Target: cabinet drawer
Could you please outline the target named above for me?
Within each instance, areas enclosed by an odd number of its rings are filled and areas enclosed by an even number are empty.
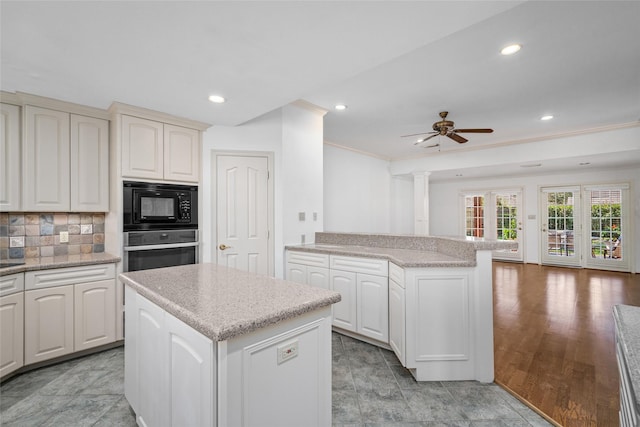
[[[4,296],[19,292],[24,290],[24,273],[17,273],[9,275],[0,277],[0,296]]]
[[[25,275],[25,289],[28,290],[44,288],[103,280],[115,278],[115,264],[101,264],[97,265],[93,265],[77,267],[73,267],[26,272]]]
[[[288,250],[286,262],[319,267],[329,268],[329,255],[325,254],[312,253],[310,252],[292,251]]]
[[[381,276],[388,276],[388,261],[379,259],[337,256],[330,255],[330,268],[333,270],[338,270],[369,274]]]
[[[404,289],[405,288],[405,284],[404,269],[398,266],[393,263],[389,263],[389,279],[392,280],[400,286],[400,287]]]

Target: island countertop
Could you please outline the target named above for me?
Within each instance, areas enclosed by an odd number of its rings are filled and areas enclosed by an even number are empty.
[[[216,264],[204,263],[138,271],[119,274],[119,279],[143,296],[180,320],[214,341],[223,341],[332,304],[340,301],[342,296],[337,292],[224,267]]]
[[[476,267],[476,250],[509,250],[518,248],[516,242],[463,237],[400,235],[380,234],[316,232],[315,237],[315,243],[303,245],[291,245],[286,247],[288,250],[350,256],[386,259],[403,268],[464,267]]]

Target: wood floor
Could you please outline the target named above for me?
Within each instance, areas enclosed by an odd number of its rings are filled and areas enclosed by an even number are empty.
[[[618,426],[619,385],[614,343],[614,323],[611,308],[617,304],[640,305],[640,274],[635,274],[498,262],[494,262],[494,321],[496,381],[521,397],[561,426]]]

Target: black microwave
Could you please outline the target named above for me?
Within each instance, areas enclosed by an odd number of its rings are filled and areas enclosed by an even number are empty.
[[[198,229],[198,186],[158,183],[124,181],[123,185],[124,231],[163,229]]]

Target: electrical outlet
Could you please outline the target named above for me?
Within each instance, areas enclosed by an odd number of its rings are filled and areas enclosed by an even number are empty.
[[[318,216],[317,212],[313,212],[313,221],[317,221],[317,216]]]
[[[306,239],[306,235],[304,234],[302,234],[301,237],[301,244],[305,244]]]
[[[299,212],[299,221],[305,221],[305,216],[306,218],[305,212]]]
[[[66,231],[61,231],[59,235],[60,237],[60,243],[68,243],[69,241],[69,233]]]
[[[298,346],[298,340],[293,341],[277,347],[277,364],[280,364],[286,361],[298,356],[299,349]]]

